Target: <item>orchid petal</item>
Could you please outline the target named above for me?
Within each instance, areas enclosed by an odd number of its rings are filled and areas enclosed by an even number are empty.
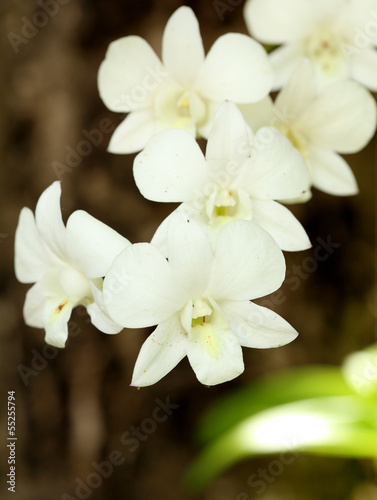
[[[66,257],[66,242],[65,227],[62,219],[62,215],[60,206],[61,186],[60,181],[55,181],[43,192],[38,201],[36,206],[35,215],[36,225],[41,236],[46,244],[54,254],[64,260]]]
[[[168,21],[164,32],[162,44],[162,59],[165,66],[172,76],[184,87],[192,85],[196,77],[197,71],[203,63],[205,55],[199,28],[199,24],[197,19],[191,8],[183,6],[174,12]]]
[[[206,104],[207,108],[206,119],[205,123],[198,125],[198,131],[197,129],[198,137],[199,137],[207,139],[212,129],[213,121],[221,103],[217,102],[215,102],[207,101]]]
[[[199,296],[207,287],[210,277],[214,256],[212,248],[206,232],[207,228],[200,225],[194,220],[191,219],[181,212],[175,211],[170,218],[168,232],[168,258],[172,268],[191,297]]]
[[[275,103],[276,108],[279,112],[278,116],[285,117],[286,121],[282,120],[285,124],[294,122],[312,103],[316,99],[318,91],[317,90],[316,77],[314,69],[312,65],[308,59],[303,58],[300,62],[286,85],[277,96]]]
[[[262,100],[252,104],[239,104],[238,106],[246,122],[253,132],[256,132],[261,127],[269,125],[273,125],[275,121],[274,108],[273,102],[269,95]]]
[[[98,85],[100,96],[108,109],[118,112],[127,112],[139,109],[144,109],[151,106],[156,90],[163,80],[169,76],[158,57],[150,46],[143,38],[136,36],[126,36],[111,43],[108,48],[105,59],[101,64],[98,75]]]
[[[199,70],[194,89],[209,100],[221,102],[226,99],[239,103],[249,103],[259,101],[268,94],[272,86],[274,75],[266,53],[261,45],[246,35],[234,33],[228,33],[218,38],[208,53],[204,62]]]
[[[23,309],[23,314],[25,322],[28,326],[39,328],[44,328],[44,310],[46,299],[44,295],[41,287],[39,283],[35,283],[27,292]]]
[[[353,153],[362,149],[375,134],[377,119],[376,104],[373,98],[367,90],[357,83],[352,81],[347,81],[334,84],[324,90],[316,100],[309,106],[296,125],[312,144],[318,148],[335,150],[341,153]]]
[[[137,152],[143,149],[150,138],[154,135],[156,127],[154,116],[151,110],[147,109],[148,110],[137,110],[130,113],[120,124],[115,130],[112,136],[108,147],[108,151],[115,154],[128,154]]]
[[[348,196],[358,194],[358,189],[357,182],[353,173],[350,167],[342,157],[336,153],[331,151],[322,150],[318,148],[311,147],[309,153],[309,162],[312,173],[312,180],[313,186],[327,193],[340,196]]]
[[[122,326],[114,322],[110,317],[106,309],[104,301],[103,294],[93,283],[90,283],[93,296],[95,301],[87,306],[87,311],[91,319],[92,324],[99,330],[104,333],[109,334],[116,334],[120,332],[123,328]]]
[[[104,277],[116,256],[130,244],[128,240],[105,224],[96,219],[83,210],[77,210],[69,218],[67,224],[67,245],[71,259],[82,272],[89,278],[93,278]]]
[[[61,263],[60,259],[53,254],[45,244],[40,234],[36,225],[33,213],[30,209],[25,207],[21,211],[18,224],[15,235],[15,273],[18,280],[22,283],[30,283],[37,282],[43,275],[46,270],[52,265]]]
[[[181,327],[177,314],[170,319],[160,324],[147,339],[142,346],[135,365],[131,384],[132,386],[141,387],[151,385],[157,382],[173,369],[186,355],[187,349],[187,338]]]
[[[305,250],[311,247],[311,243],[305,230],[293,214],[287,208],[276,202],[271,200],[252,200],[253,220],[273,237],[281,249],[287,251],[296,251]]]
[[[220,107],[215,117],[211,131],[209,135],[206,151],[206,158],[209,164],[209,168],[213,171],[219,172],[228,170],[231,174],[234,170],[238,170],[246,159],[250,154],[250,137],[247,125],[240,111],[234,103],[230,102],[224,102]]]
[[[210,284],[208,288],[208,294],[216,300],[220,300],[231,297],[235,301],[254,299],[271,293],[280,287],[284,279],[285,273],[285,261],[282,253],[274,239],[265,231],[252,221],[244,221],[236,220],[228,223],[219,231],[216,242],[214,261]]]
[[[252,348],[273,348],[285,345],[291,342],[297,337],[298,333],[287,321],[270,309],[257,305],[251,302],[224,302],[221,305],[223,311],[229,321],[233,331],[242,346]]]
[[[74,306],[72,302],[62,296],[61,298],[49,299],[45,302],[44,313],[45,341],[49,344],[59,348],[64,348],[68,335],[68,322]]]
[[[134,175],[137,186],[144,197],[153,201],[170,202],[191,201],[196,188],[200,187],[207,177],[207,170],[205,160],[199,146],[195,140],[188,132],[177,129],[172,129],[161,132],[154,136],[143,151],[134,160]]]
[[[256,38],[266,43],[279,44],[290,41],[296,40],[305,36],[312,30],[315,24],[317,11],[315,3],[321,2],[309,0],[250,0],[245,3],[244,13],[245,21],[249,31]]]
[[[189,298],[181,287],[169,264],[159,250],[151,244],[141,243],[127,247],[115,260],[105,278],[103,288],[105,305],[112,319],[119,324],[129,328],[139,328],[155,325],[167,320],[176,312],[182,308]]]
[[[218,318],[214,322],[193,327],[187,343],[187,355],[190,363],[199,381],[203,384],[211,386],[231,380],[240,375],[244,370],[244,366],[241,347],[238,340],[231,330],[228,322],[217,313]]]
[[[299,152],[284,135],[277,130],[271,127],[262,127],[256,134],[252,146],[252,153],[247,165],[242,170],[238,182],[253,198],[260,199],[284,199],[295,198],[299,196],[309,188],[309,173],[305,161]]]
[[[356,80],[374,92],[377,92],[377,50],[371,48],[367,48],[354,55],[353,54],[350,60],[350,68],[351,76]]]
[[[288,45],[284,45],[273,50],[269,55],[270,61],[275,73],[275,78],[272,90],[277,90],[287,83],[293,73],[296,69],[304,54],[302,44],[298,43],[293,43]]]

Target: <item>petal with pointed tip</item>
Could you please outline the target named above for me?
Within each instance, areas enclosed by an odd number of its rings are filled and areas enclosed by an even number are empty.
[[[23,283],[30,283],[37,282],[51,265],[55,265],[61,263],[60,259],[53,254],[45,244],[40,234],[36,225],[34,216],[31,210],[25,207],[21,211],[18,224],[15,235],[15,273],[18,280]]]
[[[60,206],[61,184],[59,181],[55,181],[41,195],[36,205],[35,216],[36,223],[38,230],[46,244],[54,254],[64,260],[66,260],[66,242],[65,227],[62,219],[62,215]]]
[[[226,101],[222,103],[216,114],[211,131],[209,135],[206,151],[206,158],[209,164],[209,167],[212,172],[217,171],[219,172],[228,170],[228,172],[239,169],[250,153],[250,134],[246,123],[240,111],[234,103]],[[226,168],[230,166],[231,170]]]
[[[271,200],[252,200],[253,220],[270,234],[275,240],[281,249],[287,251],[296,251],[305,250],[312,247],[306,231],[290,210],[279,203]]]
[[[330,194],[341,196],[348,196],[358,194],[358,189],[357,182],[351,168],[341,156],[331,151],[322,150],[318,148],[311,147],[309,153],[309,161],[312,172],[312,180],[313,186],[320,190]]]
[[[131,385],[137,387],[148,386],[157,382],[173,369],[186,355],[187,349],[187,338],[179,322],[178,315],[160,324],[148,338],[144,343],[138,356],[133,373]]]
[[[154,117],[151,109],[145,110],[137,110],[130,113],[118,126],[115,130],[112,136],[108,147],[108,151],[115,154],[128,154],[137,152],[143,149],[155,132],[156,126]]]
[[[165,66],[172,76],[184,87],[191,86],[195,79],[198,71],[204,60],[204,50],[199,28],[199,24],[197,19],[191,8],[183,6],[174,12],[168,21],[164,32],[162,44],[162,59]]]
[[[273,311],[265,307],[259,306],[251,302],[225,302],[221,305],[223,311],[230,323],[233,331],[242,346],[253,348],[273,348],[285,345],[293,341],[298,335],[297,331],[285,320]]]

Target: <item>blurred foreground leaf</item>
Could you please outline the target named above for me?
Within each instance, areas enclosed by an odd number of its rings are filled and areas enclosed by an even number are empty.
[[[377,458],[377,402],[370,390],[366,397],[354,388],[344,376],[341,367],[317,367],[297,368],[274,376],[245,388],[215,404],[202,419],[198,433],[201,440],[209,443],[188,470],[186,481],[191,489],[198,490],[202,488],[224,470],[242,459],[271,454],[292,452],[331,456],[357,458]],[[354,358],[348,357],[346,365],[349,374],[350,358],[354,367]],[[364,357],[362,367],[366,366]]]
[[[339,395],[353,395],[354,393],[347,383],[338,367],[313,366],[297,368],[271,376],[244,388],[222,399],[211,407],[201,419],[198,432],[198,437],[201,442],[210,441],[221,435],[231,427],[254,414],[276,405],[315,397]]]
[[[375,344],[362,351],[355,352],[346,357],[342,369],[344,377],[356,393],[366,397],[377,397],[377,344]]]

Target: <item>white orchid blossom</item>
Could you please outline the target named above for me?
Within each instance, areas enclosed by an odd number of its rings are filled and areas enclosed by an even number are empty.
[[[243,372],[244,367],[241,347],[268,348],[284,345],[296,338],[297,332],[282,318],[270,310],[248,301],[275,291],[281,284],[285,275],[285,264],[282,252],[269,234],[250,221],[235,221],[228,224],[219,232],[214,251],[203,227],[180,212],[175,212],[169,221],[168,236],[168,261],[156,246],[146,243],[135,244],[126,249],[116,258],[104,280],[104,298],[109,312],[115,321],[128,328],[139,328],[158,325],[142,346],[133,374],[132,386],[146,386],[156,383],[176,366],[186,355],[199,381],[207,385],[214,385],[233,379]]]
[[[377,0],[248,0],[244,10],[245,20],[250,33],[258,40],[264,43],[282,45],[270,54],[270,60],[276,72],[275,90],[285,84],[302,56],[308,57],[315,67],[317,80],[323,87],[338,80],[352,78],[373,91],[377,91],[377,52],[375,48],[377,44]]]
[[[258,101],[267,95],[271,89],[274,76],[266,52],[260,44],[244,34],[229,33],[219,37],[205,58],[204,50],[197,20],[191,8],[182,6],[169,19],[164,32],[162,44],[162,63],[145,40],[137,36],[128,36],[112,42],[99,70],[98,85],[101,98],[111,111],[130,113],[115,131],[109,145],[109,150],[113,153],[128,153],[140,151],[155,133],[166,128],[183,128],[195,136],[207,137],[215,111],[224,99],[229,99],[239,103],[249,103]]]
[[[254,136],[236,106],[230,102],[224,102],[218,111],[207,142],[206,156],[204,156],[194,138],[183,130],[169,130],[161,132],[155,136],[135,159],[134,172],[136,183],[143,195],[148,199],[161,202],[183,202],[179,209],[207,226],[212,240],[223,225],[232,220],[239,219],[252,220],[272,235],[282,249],[292,251],[310,248],[310,242],[302,226],[288,209],[274,200],[301,196],[309,187],[309,174],[303,158],[284,136],[274,128],[263,128]],[[167,220],[160,227],[153,241],[156,245],[161,245],[166,236]]]
[[[316,83],[313,67],[307,59],[302,59],[286,86],[279,92],[274,104],[269,97],[255,105],[247,105],[240,108],[247,122],[254,130],[262,125],[272,125],[282,132],[301,153],[306,160],[311,176],[311,184],[318,189],[330,194],[344,196],[357,194],[358,190],[356,179],[349,165],[338,153],[348,154],[357,152],[364,148],[376,132],[376,103],[368,91],[358,83],[348,80],[331,85],[320,92]],[[306,201],[308,196],[304,196],[298,201]]]
[[[130,245],[129,241],[107,226],[83,211],[76,211],[69,218],[65,228],[62,218],[60,207],[61,184],[56,181],[42,193],[36,207],[35,217],[30,209],[25,207],[21,212],[15,238],[15,271],[17,279],[23,283],[35,283],[27,293],[23,311],[26,324],[33,327],[46,329],[45,342],[60,348],[64,347],[68,336],[68,322],[73,308],[79,305],[85,306],[94,325],[105,333],[117,333],[123,328],[112,321],[105,309],[102,293],[103,278],[115,257],[125,248]]]

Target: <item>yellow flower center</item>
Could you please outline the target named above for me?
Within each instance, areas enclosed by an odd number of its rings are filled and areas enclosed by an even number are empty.
[[[345,63],[345,57],[342,49],[343,39],[336,33],[332,30],[324,28],[316,32],[306,39],[304,47],[305,55],[315,64],[320,67],[324,75],[328,77],[334,77]]]
[[[68,303],[72,303],[75,305],[87,305],[94,301],[90,286],[89,280],[78,270],[72,266],[67,264],[68,265],[54,267],[45,273],[41,281],[42,290],[45,297],[51,299],[61,299],[59,306],[56,309],[56,314],[60,313],[64,309],[65,309]]]
[[[207,115],[207,106],[204,100],[193,90],[184,90],[178,87],[178,85],[170,81],[163,85],[156,97],[155,102],[155,112],[159,125],[160,129],[173,128],[181,128],[190,132],[194,135],[197,135],[197,128],[205,123]]]
[[[189,334],[192,340],[196,342],[199,342],[203,351],[207,351],[211,357],[217,357],[220,353],[219,339],[216,333],[216,317],[219,314],[212,310],[206,299],[198,298],[193,300],[192,305],[192,313],[191,330]]]
[[[206,323],[206,317],[212,315],[212,310],[208,303],[205,299],[197,298],[192,301],[192,320],[191,325],[192,327]]]
[[[215,192],[211,194],[213,195],[208,199],[206,207],[206,213],[209,220],[209,226],[216,232],[221,229],[224,225],[233,220],[252,220],[252,211],[250,197],[245,191],[238,189],[219,189]]]

